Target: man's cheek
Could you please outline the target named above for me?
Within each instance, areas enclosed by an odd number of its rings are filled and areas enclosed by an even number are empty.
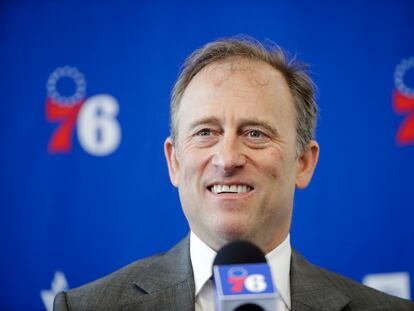
[[[274,165],[267,165],[269,166],[264,166],[263,170],[264,176],[268,176],[266,177],[271,180],[275,180],[279,178],[277,177],[281,175],[280,169],[278,169],[278,167]]]

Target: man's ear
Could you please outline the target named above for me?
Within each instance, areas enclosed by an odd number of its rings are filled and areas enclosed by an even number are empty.
[[[179,162],[176,155],[176,149],[171,139],[171,137],[167,137],[164,144],[164,150],[167,163],[168,167],[169,175],[171,182],[175,187],[179,187],[178,186]]]
[[[317,142],[312,139],[307,145],[305,149],[299,157],[297,161],[298,167],[295,182],[297,188],[302,189],[306,188],[311,180],[316,166],[318,161],[319,153],[319,146]]]

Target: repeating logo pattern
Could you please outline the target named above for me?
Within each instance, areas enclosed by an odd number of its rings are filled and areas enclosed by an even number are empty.
[[[398,145],[414,145],[414,85],[408,85],[406,80],[407,74],[414,70],[414,57],[403,59],[401,63],[397,66],[394,74],[395,88],[393,92],[393,105],[394,111],[398,114],[406,115],[405,119],[400,126],[396,136],[396,141]]]
[[[60,124],[50,138],[47,151],[51,154],[66,153],[70,153],[72,149],[74,132],[76,128],[77,138],[82,148],[88,153],[95,156],[106,156],[114,152],[118,147],[121,141],[121,127],[116,117],[119,112],[119,105],[117,101],[113,96],[106,94],[100,94],[87,98],[86,95],[86,82],[83,74],[75,67],[66,66],[57,68],[49,77],[47,84],[46,113],[46,119],[50,122],[59,122]],[[59,83],[63,80],[71,80],[76,88],[72,95],[62,95],[59,89]]]

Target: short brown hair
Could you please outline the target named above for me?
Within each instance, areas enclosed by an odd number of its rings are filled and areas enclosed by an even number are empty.
[[[196,74],[209,64],[231,58],[236,57],[265,62],[283,74],[292,95],[295,105],[297,124],[296,128],[297,136],[297,149],[299,154],[305,149],[308,142],[314,137],[317,119],[318,111],[317,105],[315,99],[315,87],[313,82],[307,72],[309,66],[294,58],[290,60],[284,51],[278,46],[274,44],[266,46],[251,37],[243,36],[234,37],[221,39],[208,43],[195,51],[188,57],[184,63],[180,74],[172,90],[170,108],[170,124],[171,138],[174,144],[176,142],[178,122],[177,117],[180,102],[184,92],[187,87]]]

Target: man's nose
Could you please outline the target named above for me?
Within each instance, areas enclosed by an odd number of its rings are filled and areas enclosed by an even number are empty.
[[[239,140],[237,135],[223,135],[221,140],[218,145],[215,153],[212,159],[212,164],[219,169],[225,173],[229,173],[240,168],[245,164],[246,158],[242,151],[243,149],[242,143]]]

